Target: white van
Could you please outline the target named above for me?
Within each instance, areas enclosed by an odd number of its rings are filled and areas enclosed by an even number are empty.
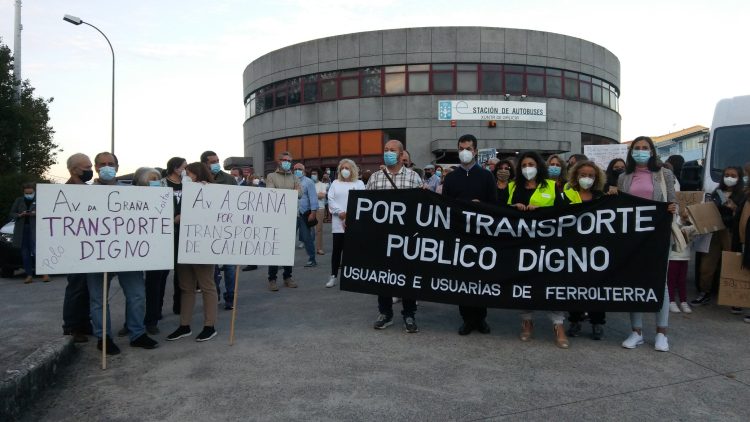
[[[741,168],[750,161],[750,95],[720,100],[716,106],[711,127],[706,155],[704,163],[703,189],[708,195],[717,188],[722,175],[723,169],[729,166],[736,166]]]

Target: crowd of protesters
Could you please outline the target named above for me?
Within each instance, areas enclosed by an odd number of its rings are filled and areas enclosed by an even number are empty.
[[[625,157],[613,159],[604,170],[581,154],[573,154],[566,160],[557,154],[545,158],[532,150],[503,158],[493,158],[479,164],[476,137],[466,134],[457,141],[457,165],[430,164],[418,169],[399,140],[385,142],[382,165],[377,169],[362,171],[352,159],[342,158],[335,169],[307,169],[288,152],[278,154],[276,170],[267,175],[245,174],[238,167],[224,173],[217,153],[206,150],[193,164],[181,157],[170,158],[164,170],[142,167],[132,175],[131,185],[171,187],[173,194],[174,216],[174,258],[172,311],[180,317],[179,325],[165,340],[172,341],[192,335],[191,323],[196,294],[202,294],[203,327],[194,340],[205,341],[216,337],[217,308],[223,298],[225,310],[233,310],[236,265],[177,264],[182,188],[185,183],[209,183],[297,190],[299,199],[296,226],[308,259],[304,267],[316,267],[318,256],[324,255],[324,222],[329,220],[332,239],[329,276],[324,287],[337,285],[342,254],[350,245],[344,245],[347,201],[350,191],[422,188],[459,200],[473,201],[530,212],[541,207],[567,207],[623,192],[640,197],[669,203],[668,209],[686,239],[686,245],[671,245],[663,306],[655,315],[656,335],[653,346],[659,351],[669,351],[667,332],[669,313],[692,313],[691,307],[709,304],[716,290],[722,250],[743,252],[743,264],[750,267],[750,219],[749,190],[750,165],[724,168],[718,188],[709,195],[718,208],[726,229],[712,234],[707,253],[693,254],[692,246],[697,236],[685,211],[677,209],[676,193],[679,189],[679,158],[661,162],[650,137],[639,137],[630,143]],[[152,349],[159,345],[151,336],[158,335],[169,270],[109,273],[109,282],[116,277],[125,296],[126,318],[118,336],[129,336],[130,346]],[[77,342],[85,342],[90,334],[97,338],[99,350],[105,341],[108,355],[121,353],[109,335],[102,340],[103,274],[68,274],[63,307],[63,331]],[[15,220],[14,241],[21,250],[26,277],[24,283],[32,283],[36,209],[35,186],[22,185],[23,195],[14,202],[9,216]],[[68,158],[69,184],[122,185],[117,175],[119,163],[114,153],[101,152],[92,161],[86,154],[73,154]],[[580,309],[566,313],[559,311],[546,312],[553,325],[554,344],[563,349],[571,346],[568,338],[581,335],[584,320],[591,322],[591,337],[599,341],[604,335],[605,313]],[[418,333],[416,315],[418,304],[415,298],[379,296],[375,329],[384,329],[393,324],[393,304],[400,301],[405,332]],[[462,322],[458,334],[490,333],[485,307],[458,306]],[[697,298],[688,303],[686,283],[688,261],[697,254],[700,258]],[[629,350],[644,343],[642,313],[630,313],[632,332],[621,344]],[[519,339],[527,342],[534,337],[534,311],[521,311]],[[268,290],[278,291],[278,266],[268,266]],[[291,266],[283,266],[283,286],[296,289]],[[743,314],[744,309],[732,308],[732,313]],[[750,313],[743,319],[750,324]],[[258,269],[254,264],[244,270]]]

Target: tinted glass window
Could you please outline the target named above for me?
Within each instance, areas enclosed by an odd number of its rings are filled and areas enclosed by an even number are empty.
[[[433,73],[433,91],[438,92],[453,92],[453,72],[440,72],[438,73]]]
[[[460,71],[457,75],[458,92],[477,92],[477,71],[472,72]]]
[[[395,74],[385,74],[385,90],[386,94],[401,94],[405,92],[405,73],[397,73]]]
[[[547,96],[554,97],[562,97],[562,81],[560,77],[546,76],[546,90]]]
[[[318,97],[318,92],[317,77],[318,76],[314,75],[303,77],[304,88],[303,89],[303,101],[307,103],[317,101]]]
[[[409,92],[428,92],[429,86],[429,73],[409,73]]]
[[[534,75],[527,75],[527,94],[531,95],[542,96],[544,95],[544,76]]]
[[[718,128],[714,131],[711,143],[711,177],[715,182],[719,182],[723,169],[729,166],[738,166],[741,168],[745,163],[750,162],[750,125],[741,125]]]
[[[380,68],[365,68],[362,72],[362,85],[361,90],[363,96],[372,96],[381,95],[381,81]]]
[[[511,74],[505,73],[505,89],[506,93],[513,94],[523,94],[523,74]]]
[[[348,79],[341,79],[341,97],[355,97],[359,95],[359,82],[358,78],[352,78]]]

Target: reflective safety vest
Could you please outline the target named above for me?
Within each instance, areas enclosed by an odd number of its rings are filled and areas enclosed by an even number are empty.
[[[555,187],[556,184],[554,180],[547,179],[545,182],[546,186],[545,190],[539,189],[543,186],[539,183],[531,197],[528,205],[532,205],[538,207],[546,207],[553,206],[554,204],[556,192]],[[512,205],[512,200],[516,185],[515,181],[511,181],[508,186],[509,194],[508,205]]]
[[[579,192],[573,189],[567,184],[566,184],[564,189],[563,191],[566,197],[570,200],[571,204],[579,204],[583,202],[579,193]]]

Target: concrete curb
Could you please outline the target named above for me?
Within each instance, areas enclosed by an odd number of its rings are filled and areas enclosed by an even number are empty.
[[[71,336],[65,336],[48,342],[21,361],[17,367],[8,369],[0,382],[0,420],[15,420],[21,416],[21,412],[31,404],[51,383],[63,365],[71,360],[76,350]]]

